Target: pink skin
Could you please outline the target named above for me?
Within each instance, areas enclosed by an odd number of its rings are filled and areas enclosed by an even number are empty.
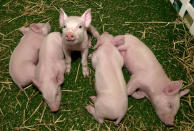
[[[38,55],[41,44],[43,41],[43,40],[50,30],[50,26],[48,23],[44,24],[39,23],[37,24],[31,24],[30,27],[26,27],[28,28],[23,27],[19,29],[23,34],[24,35],[21,39],[20,42],[14,50],[11,56],[9,66],[9,72],[11,77],[18,87],[22,90],[24,89],[22,88],[32,83],[32,79],[34,78],[34,73],[36,65],[38,61]]]
[[[126,34],[128,35],[120,35],[115,37],[112,41],[113,44],[118,47],[123,56],[125,65],[127,68],[132,74],[131,78],[127,85],[128,89],[128,94],[137,99],[140,99],[144,97],[147,97],[150,101],[155,109],[157,114],[162,122],[167,125],[172,126],[174,125],[174,118],[178,111],[180,104],[180,97],[181,97],[185,95],[189,92],[189,88],[184,90],[179,92],[179,91],[182,86],[182,82],[181,80],[177,81],[171,81],[168,77],[164,71],[162,67],[150,49],[142,42],[137,38],[131,35]]]
[[[40,90],[42,94],[44,99],[50,108],[52,112],[54,112],[58,111],[60,105],[61,97],[61,89],[60,85],[64,82],[65,64],[64,57],[62,49],[62,41],[61,34],[58,32],[53,32],[49,34],[48,34],[41,46],[39,56],[39,61],[37,65],[37,67],[35,71],[35,79],[33,79],[33,81],[37,86],[39,90]]]
[[[90,114],[100,123],[104,123],[104,119],[115,120],[115,124],[117,125],[121,121],[125,114],[127,110],[128,104],[128,98],[126,89],[126,85],[122,72],[123,63],[124,65],[123,59],[118,50],[111,43],[112,38],[113,40],[113,36],[107,33],[105,33],[100,36],[98,40],[97,45],[99,45],[97,50],[93,53],[92,58],[92,64],[95,69],[95,87],[97,96],[91,96],[90,98],[94,103],[94,108],[92,105],[88,105],[85,107]]]
[[[87,33],[89,32],[95,37],[97,38],[99,35],[96,29],[91,25],[90,24],[92,19],[91,18],[91,9],[86,10],[82,16],[81,17],[77,16],[72,16],[68,17],[61,7],[60,18],[59,17],[60,26],[62,29],[63,48],[66,60],[65,59],[66,65],[66,74],[69,74],[71,69],[71,52],[74,51],[81,51],[82,61],[82,69],[84,77],[89,75],[87,59],[88,53],[88,48],[91,47],[91,36]]]

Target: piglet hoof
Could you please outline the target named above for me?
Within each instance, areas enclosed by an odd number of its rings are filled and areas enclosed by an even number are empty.
[[[90,109],[91,105],[86,105],[85,108],[87,111]]]
[[[70,68],[66,68],[65,73],[67,75],[71,74],[70,73]]]
[[[94,103],[96,100],[96,96],[90,96],[90,100]]]
[[[90,105],[86,105],[88,106],[85,106],[85,108],[89,113],[93,114],[94,110],[94,107]]]
[[[89,54],[88,59],[92,59],[93,54]]]
[[[89,77],[89,72],[87,71],[85,72],[83,72],[83,76],[85,77]]]
[[[98,119],[100,120],[97,120],[99,124],[103,124],[104,122],[104,120],[102,119]]]
[[[71,67],[71,63],[70,62],[66,62],[66,65],[65,74],[68,74],[66,75],[70,74]]]
[[[119,123],[115,122],[114,121],[114,125],[117,126],[118,126]]]
[[[119,117],[114,123],[117,127],[118,125],[122,119],[122,117]]]
[[[129,87],[127,90],[127,92],[129,96],[133,94],[133,91],[132,93]]]
[[[18,88],[19,86],[20,91],[24,91],[24,88],[23,90],[22,86],[19,85]]]
[[[89,74],[88,67],[83,66],[85,67],[82,68],[83,72],[83,76],[85,77],[89,77]]]
[[[70,70],[66,70],[65,73],[67,75],[71,74],[70,73]]]
[[[142,91],[135,91],[131,96],[136,99],[141,99],[145,97],[145,93]]]
[[[92,48],[93,47],[90,43],[88,46],[88,48]]]

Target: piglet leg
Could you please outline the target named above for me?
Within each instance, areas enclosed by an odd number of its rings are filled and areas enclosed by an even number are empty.
[[[88,57],[88,59],[92,59],[93,54],[89,54]]]
[[[131,76],[131,78],[128,83],[127,85],[127,89],[128,95],[132,95],[138,88],[138,83],[136,79],[135,80],[134,76]]]
[[[118,125],[122,119],[123,117],[124,116],[120,117],[113,123],[116,125]]]
[[[101,124],[105,121],[104,120],[103,118],[99,118],[96,114],[95,109],[93,106],[89,105],[88,105],[85,107],[86,109],[95,119],[97,121]]]
[[[84,49],[81,53],[82,53],[82,72],[84,76],[84,77],[89,76],[88,65],[87,61],[88,53],[88,48]]]
[[[88,35],[88,48],[91,48],[92,47],[91,40],[91,35]]]
[[[91,33],[97,40],[100,36],[98,32],[94,26],[90,25],[88,29],[89,33]]]
[[[96,96],[90,96],[90,100],[94,103],[96,100]]]
[[[137,99],[141,99],[145,97],[146,96],[144,92],[139,90],[137,91],[135,91],[132,95],[133,98]]]
[[[64,60],[62,60],[58,62],[58,66],[59,72],[58,70],[57,79],[56,77],[57,81],[57,82],[60,86],[62,84],[64,80],[64,76],[65,68],[66,68]]]
[[[17,86],[19,87],[21,91],[25,91],[24,90],[22,86],[18,84]]]
[[[64,79],[63,73],[62,75],[60,72],[58,72],[57,77],[56,79],[58,84],[61,85],[63,83]]]
[[[65,60],[66,67],[65,72],[67,74],[69,74],[71,69],[71,54],[69,50],[65,49],[64,48]]]

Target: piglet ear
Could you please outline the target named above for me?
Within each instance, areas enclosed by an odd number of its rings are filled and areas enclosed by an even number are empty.
[[[22,32],[23,35],[29,31],[29,28],[22,27],[18,29],[20,30],[18,31]]]
[[[125,39],[124,35],[119,35],[115,36],[112,40],[112,44],[116,46],[118,46],[122,44],[124,44],[125,40]]]
[[[179,93],[180,97],[181,97],[189,93],[190,90],[188,89],[186,89],[184,90]]]
[[[39,24],[33,24],[35,23],[31,24],[30,25],[30,29],[35,32],[37,33],[41,33],[42,31],[42,30]]]
[[[56,79],[58,86],[62,84],[64,81],[64,76],[59,73],[56,78]]]
[[[68,17],[62,8],[60,8],[60,14],[59,21],[60,27],[63,27],[64,25],[64,20]]]
[[[89,26],[91,22],[91,9],[88,9],[88,11],[87,9],[81,17],[84,21],[85,26],[88,27],[89,27]]]
[[[179,91],[182,86],[183,81],[181,80],[177,80],[179,81],[171,81],[168,85],[164,90],[164,94],[165,93],[168,95],[173,95],[179,92]]]
[[[34,79],[32,79],[32,81],[39,89],[41,87],[40,82],[38,80]]]
[[[48,22],[44,24],[42,28],[42,31],[43,35],[47,35],[50,31],[51,27],[49,23]]]

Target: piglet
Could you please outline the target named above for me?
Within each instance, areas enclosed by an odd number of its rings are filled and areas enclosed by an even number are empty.
[[[91,25],[90,24],[92,19],[91,18],[91,9],[86,10],[82,16],[81,17],[77,16],[70,16],[68,17],[61,7],[59,22],[60,22],[60,26],[62,29],[62,30],[63,50],[65,55],[66,61],[65,59],[66,65],[66,73],[69,74],[71,69],[71,52],[74,51],[81,51],[82,61],[81,59],[82,65],[82,72],[84,76],[84,77],[89,75],[87,59],[88,53],[88,48],[91,47],[91,40],[90,35],[86,32],[90,32],[95,38],[99,37],[99,35],[96,29]]]
[[[58,32],[54,32],[49,34],[48,34],[41,46],[39,56],[39,61],[35,70],[35,79],[33,79],[34,84],[37,85],[38,88],[42,94],[44,99],[50,108],[52,112],[54,112],[58,111],[60,105],[61,97],[61,89],[60,85],[62,84],[64,80],[65,64],[64,57],[62,49],[62,41],[61,34]]]
[[[111,40],[113,39],[113,36],[107,33],[103,33],[99,38],[97,42],[98,47],[96,51],[93,53],[92,58],[92,64],[95,69],[95,87],[97,96],[92,96],[90,97],[93,102],[95,107],[91,106],[93,105],[88,105],[85,107],[90,114],[100,123],[104,123],[104,119],[116,120],[115,124],[117,124],[121,121],[125,114],[127,110],[128,106],[128,99],[126,85],[122,72],[122,68],[124,63],[123,59],[119,52],[117,48],[111,44]]]
[[[43,40],[50,30],[50,25],[49,23],[43,24],[44,23],[39,23],[37,24],[32,24],[28,27],[27,28],[23,27],[19,29],[23,34],[24,35],[21,39],[20,42],[14,50],[11,56],[9,66],[9,73],[11,77],[18,87],[22,90],[24,89],[22,88],[32,83],[32,79],[34,78],[34,73],[36,65],[38,61],[38,55],[41,44],[43,41]]]
[[[189,92],[189,89],[186,89],[180,92],[179,91],[182,86],[182,80],[175,81],[171,81],[168,77],[164,71],[162,67],[150,49],[142,42],[139,39],[132,35],[127,34],[125,35],[116,36],[112,41],[114,45],[118,46],[119,49],[123,56],[125,65],[127,68],[132,74],[130,81],[129,81],[127,86],[128,90],[128,95],[132,95],[133,98],[140,99],[146,97],[149,99],[155,109],[155,110],[161,121],[165,124],[170,126],[174,125],[174,121],[175,115],[176,115],[180,105],[180,98],[185,95]]]

